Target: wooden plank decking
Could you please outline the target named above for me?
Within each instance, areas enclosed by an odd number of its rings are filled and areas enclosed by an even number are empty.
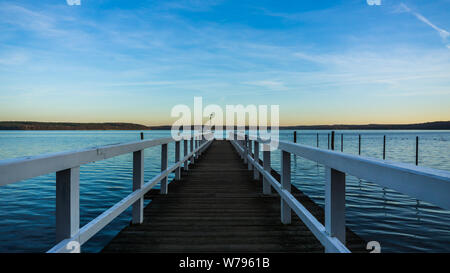
[[[229,141],[214,141],[210,147],[195,164],[190,166],[188,173],[183,171],[181,180],[170,183],[168,195],[160,195],[159,191],[153,190],[146,195],[146,199],[153,199],[144,211],[144,223],[139,225],[131,225],[122,230],[102,251],[107,252],[296,252],[323,252],[323,247],[296,215],[292,215],[292,225],[283,225],[280,221],[280,199],[275,192],[269,196],[262,195],[262,182],[253,180],[253,170],[249,172]],[[292,186],[292,192],[305,207],[322,222],[323,218],[323,210],[297,189]],[[347,231],[347,247],[354,252],[365,251],[365,242],[348,229]]]

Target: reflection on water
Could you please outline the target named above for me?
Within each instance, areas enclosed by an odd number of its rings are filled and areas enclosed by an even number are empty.
[[[348,226],[368,241],[375,240],[381,242],[382,252],[417,251],[450,252],[450,212],[441,209],[425,202],[414,199],[387,188],[347,175],[346,200],[346,213]],[[40,252],[48,250],[55,244],[55,173],[0,187],[0,252]],[[386,135],[386,159],[414,164],[415,160],[415,136],[420,138],[419,164],[437,169],[450,170],[450,131],[344,131],[344,153],[358,154],[358,134],[362,135],[361,155],[382,159],[383,135]],[[121,142],[135,141],[140,137],[138,131],[33,131],[9,131],[0,133],[0,159],[82,148]],[[131,192],[132,164],[132,155],[129,154],[90,164],[81,167],[80,192],[81,225],[84,225]],[[323,207],[324,201],[324,167],[315,163],[296,156],[292,161],[293,166],[292,183]],[[130,221],[131,209],[129,209],[83,246],[82,251],[96,252]],[[159,146],[145,150],[145,179],[148,180],[159,172],[160,154]],[[300,143],[313,146],[317,146],[316,131],[298,131],[297,139]],[[151,139],[170,136],[170,131],[149,131],[145,133],[145,139]],[[328,149],[328,131],[321,131],[319,137],[320,148]],[[279,152],[272,152],[272,166],[279,171]],[[292,140],[292,131],[280,131],[280,138],[284,140]],[[174,162],[174,145],[169,145],[169,164]],[[335,150],[341,151],[339,130],[336,136]]]

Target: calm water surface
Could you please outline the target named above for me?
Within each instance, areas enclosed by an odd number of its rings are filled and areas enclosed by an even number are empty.
[[[382,252],[450,252],[450,212],[383,187],[351,176],[347,176],[346,199],[346,214],[348,226],[367,241],[374,240],[381,242]],[[0,252],[45,252],[55,244],[55,174],[50,174],[0,187]],[[450,171],[450,131],[344,131],[344,153],[358,154],[358,134],[362,134],[362,156],[382,158],[383,135],[387,136],[386,159],[415,164],[415,136],[420,138],[419,165]],[[108,144],[136,141],[139,137],[139,131],[0,131],[0,160],[17,157],[84,148]],[[130,193],[132,184],[132,153],[87,165],[81,166],[80,189],[80,202],[81,226],[87,223]],[[324,202],[324,167],[315,163],[295,156],[292,161],[293,175],[293,184],[322,206]],[[85,244],[81,249],[86,252],[97,252],[125,226],[130,222],[131,210],[130,208]],[[156,147],[145,150],[145,181],[159,173],[160,147]],[[319,147],[327,149],[329,131],[301,131],[298,135],[299,143],[316,146],[316,133],[320,132]],[[146,131],[145,139],[152,139],[170,136],[170,131]],[[279,152],[273,152],[272,157],[273,169],[280,170]],[[292,130],[282,130],[279,137],[284,140],[292,140]],[[174,162],[174,145],[169,145],[169,165]],[[340,150],[340,131],[336,131],[336,150]]]

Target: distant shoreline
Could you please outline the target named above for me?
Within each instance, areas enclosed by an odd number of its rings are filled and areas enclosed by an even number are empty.
[[[36,130],[48,131],[61,130],[81,130],[85,131],[100,130],[171,130],[171,125],[157,126],[148,126],[131,123],[77,123],[55,122],[39,122],[17,121],[2,121],[0,124],[0,130],[27,130],[31,131]],[[287,126],[280,126],[279,130],[450,130],[450,121],[436,121],[432,122],[411,124],[378,124],[356,125],[347,125],[343,124],[331,125],[309,125]]]

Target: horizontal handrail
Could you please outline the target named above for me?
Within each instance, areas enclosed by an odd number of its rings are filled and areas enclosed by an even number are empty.
[[[284,141],[280,141],[279,145],[280,149],[286,151],[327,166],[353,176],[390,188],[407,195],[436,205],[445,209],[450,209],[450,172],[409,164],[354,155],[347,154],[335,151],[325,150],[298,144],[288,143]]]
[[[445,209],[450,209],[450,171],[439,170],[421,166],[417,166],[410,164],[355,155],[313,147],[301,144],[281,140],[277,142],[279,150],[288,152],[356,177],[390,188],[414,198],[431,203]],[[269,140],[258,138],[254,139],[260,143],[270,144]]]
[[[231,132],[231,142],[247,163],[253,167],[278,193],[287,206],[293,210],[329,252],[350,252],[345,246],[345,175],[347,174],[382,185],[421,200],[432,203],[445,209],[450,209],[450,172],[423,167],[419,167],[414,165],[347,154],[340,152],[326,150],[286,141],[276,140],[277,149],[286,154],[287,158],[282,157],[282,164],[290,165],[290,153],[326,166],[325,227],[312,216],[300,202],[274,178],[267,169],[259,164],[259,149],[256,145],[264,144],[266,151],[275,150],[270,140]],[[290,184],[290,166],[288,166],[285,180]],[[255,141],[255,153],[252,154],[251,141]],[[282,170],[282,181],[284,170]],[[270,163],[270,155],[268,158]]]
[[[103,160],[125,154],[132,153],[136,151],[143,150],[152,147],[175,142],[174,138],[159,138],[161,139],[137,141],[121,144],[114,144],[71,151],[60,152],[41,155],[2,160],[0,162],[0,186],[35,177],[59,171],[94,162]],[[190,140],[192,137],[183,136],[182,140]],[[198,133],[194,138],[201,136]]]

